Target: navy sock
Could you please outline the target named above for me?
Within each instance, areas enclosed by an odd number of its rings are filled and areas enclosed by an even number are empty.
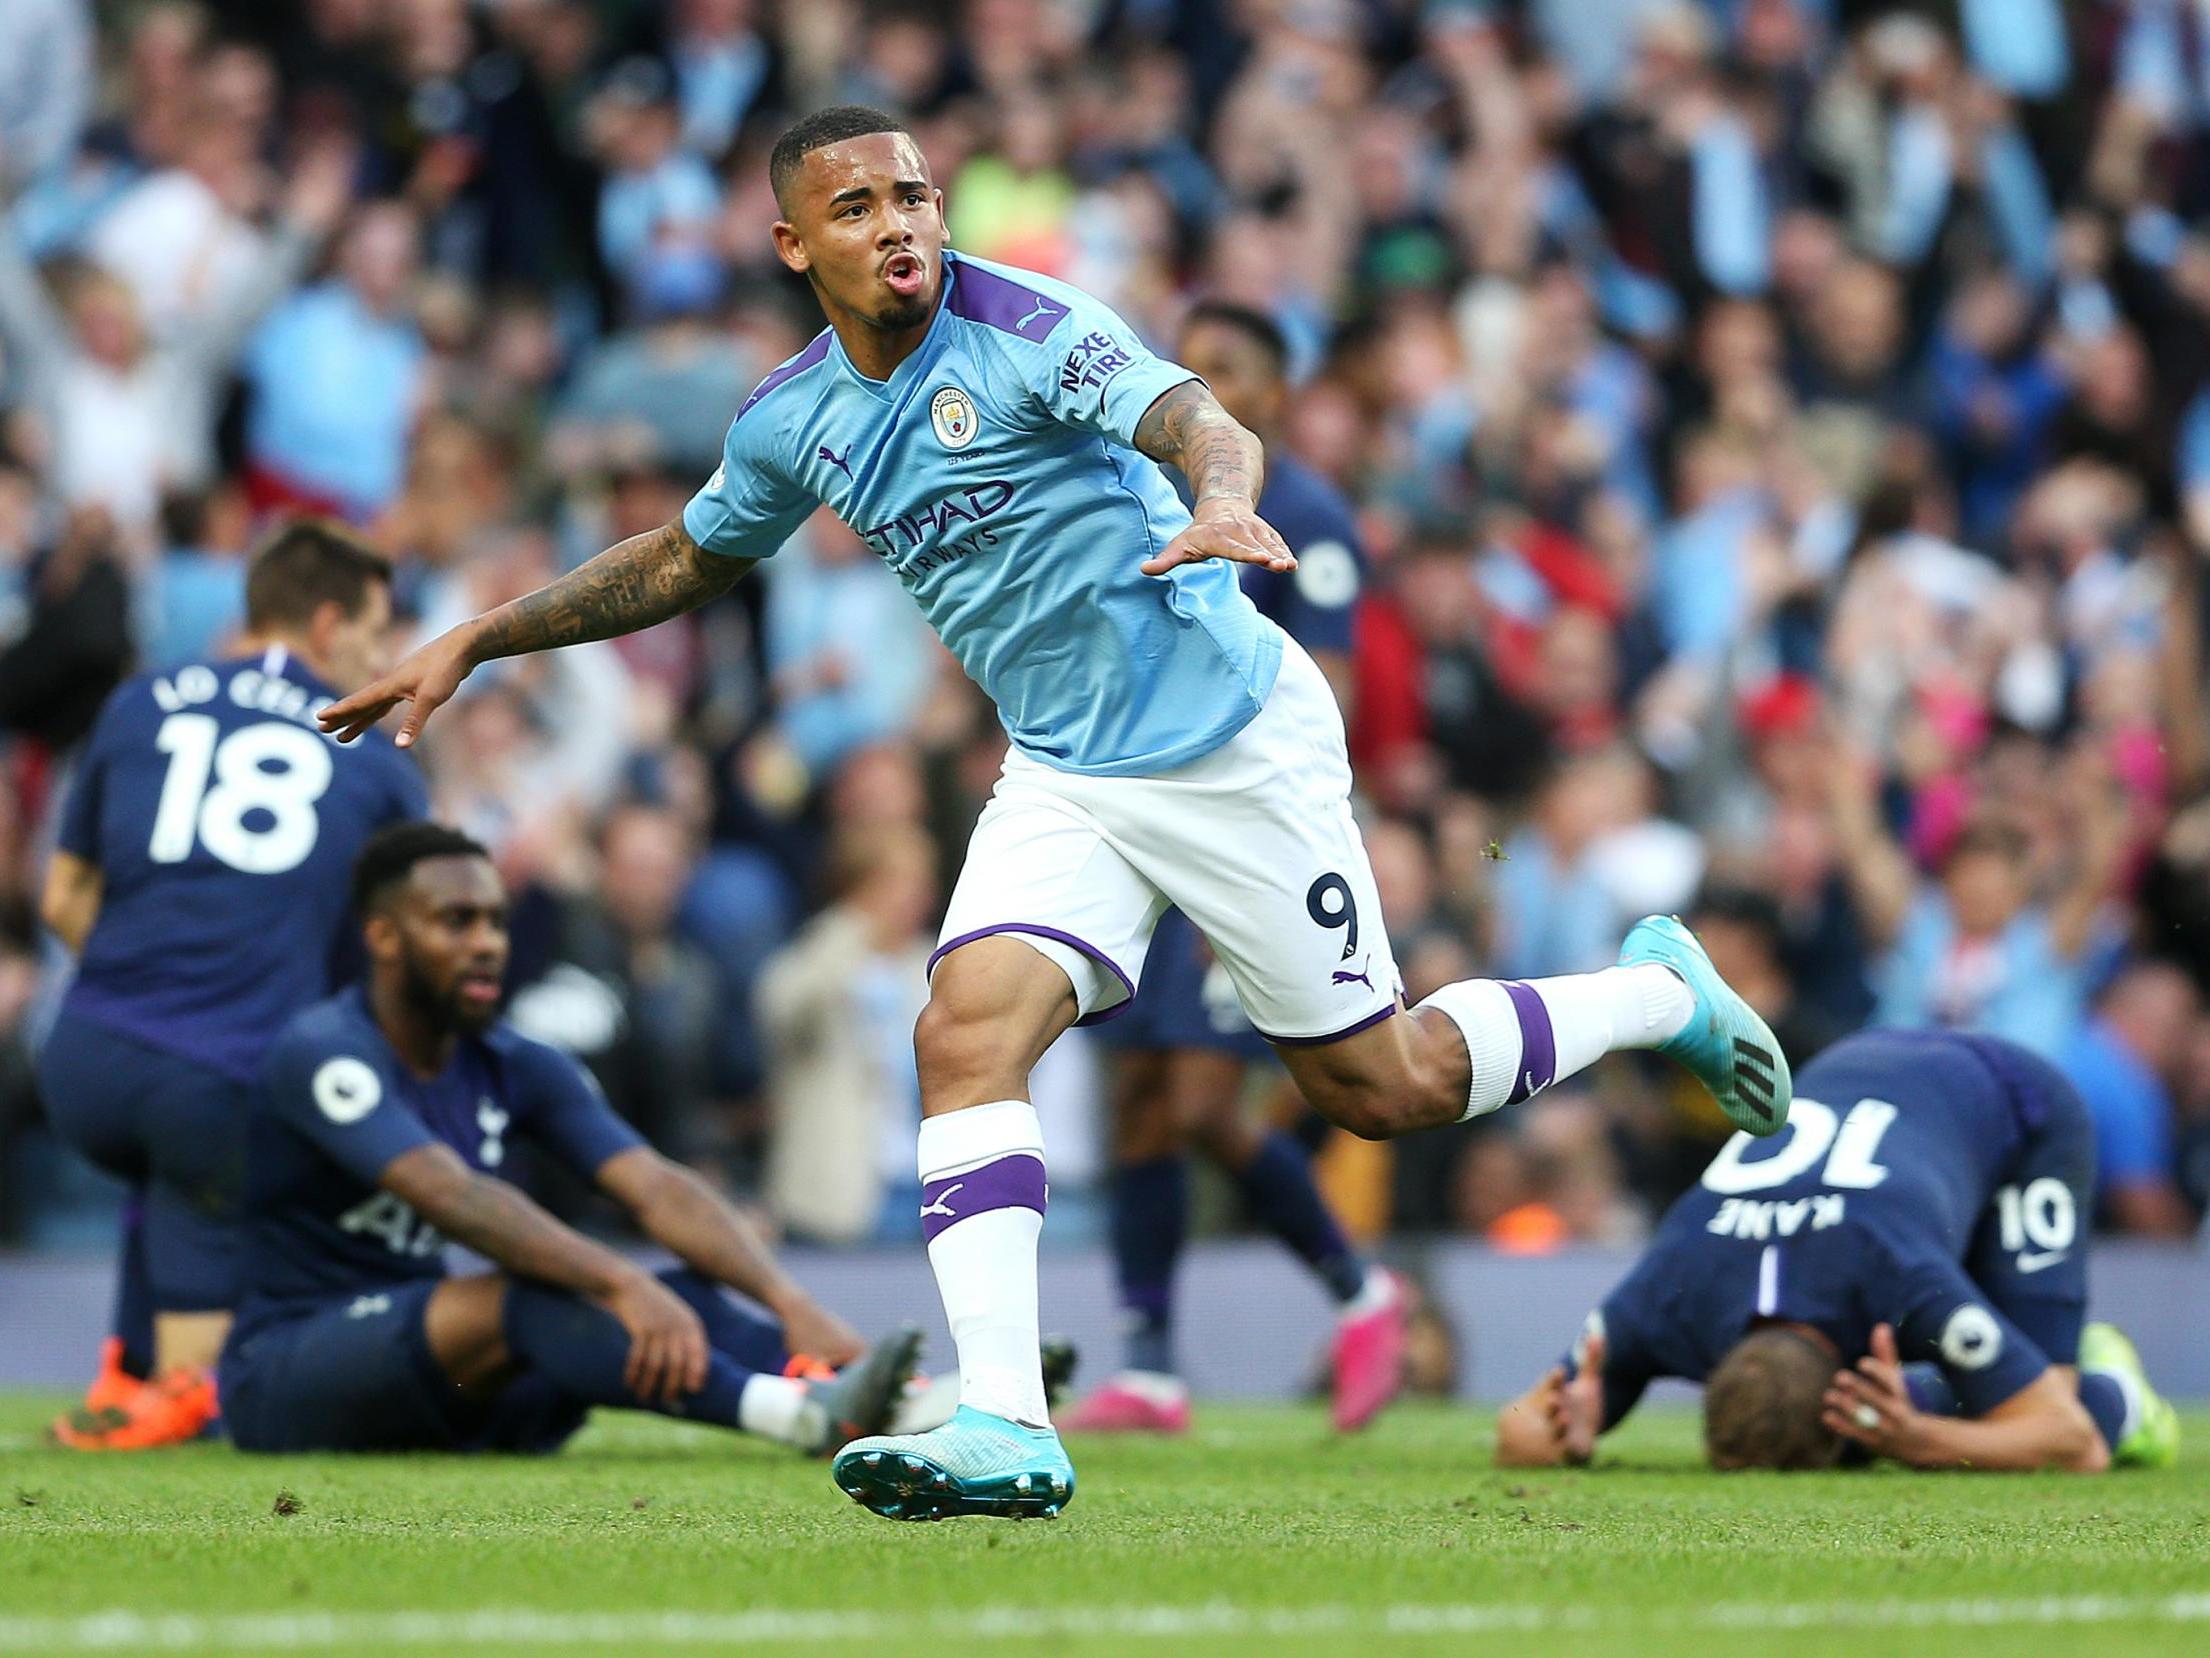
[[[780,1375],[791,1357],[779,1323],[745,1306],[720,1285],[689,1268],[672,1268],[659,1273],[660,1282],[699,1313],[712,1348],[749,1370]]]
[[[155,1363],[154,1314],[145,1259],[142,1201],[134,1195],[125,1206],[111,1331],[122,1343],[121,1365],[126,1373],[141,1378],[150,1378]]]
[[[710,1355],[707,1379],[701,1391],[670,1403],[638,1397],[623,1378],[631,1343],[629,1333],[614,1316],[576,1294],[516,1280],[507,1290],[504,1323],[509,1350],[528,1368],[543,1375],[569,1397],[589,1404],[641,1410],[738,1429],[744,1384],[755,1372],[717,1351]]]
[[[2128,1396],[2121,1382],[2114,1376],[2103,1372],[2082,1371],[2078,1379],[2078,1392],[2080,1400],[2110,1451],[2114,1454],[2124,1433],[2128,1412]]]
[[[1187,1234],[1187,1167],[1179,1155],[1121,1166],[1115,1174],[1112,1198],[1111,1235],[1121,1303],[1127,1320],[1125,1357],[1127,1368],[1173,1374],[1172,1312],[1173,1280]]]
[[[1292,1249],[1315,1272],[1339,1303],[1351,1301],[1365,1284],[1366,1264],[1350,1243],[1319,1192],[1306,1153],[1290,1136],[1278,1131],[1267,1133],[1249,1164],[1232,1174],[1253,1218]]]

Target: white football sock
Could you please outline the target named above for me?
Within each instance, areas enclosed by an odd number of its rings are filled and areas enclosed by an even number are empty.
[[[1036,1253],[1046,1192],[1040,1123],[1030,1103],[1011,1099],[926,1118],[920,1127],[918,1167],[924,1190],[923,1217],[929,1255],[959,1359],[962,1405],[1035,1426],[1049,1423],[1040,1363]]]
[[[1462,1121],[1523,1100],[1616,1050],[1657,1047],[1679,1032],[1693,1012],[1693,997],[1679,976],[1659,964],[1644,963],[1591,973],[1527,981],[1468,980],[1443,986],[1419,1005],[1443,1011],[1460,1029],[1471,1059],[1469,1102]]]
[[[739,1399],[739,1424],[746,1432],[786,1444],[809,1449],[819,1440],[824,1425],[821,1407],[812,1399],[806,1383],[801,1379],[758,1373],[748,1376]]]

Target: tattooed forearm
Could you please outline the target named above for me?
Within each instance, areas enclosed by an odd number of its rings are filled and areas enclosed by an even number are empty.
[[[1222,496],[1255,502],[1264,479],[1263,449],[1257,437],[1234,420],[1200,380],[1188,380],[1161,395],[1147,410],[1134,433],[1135,447],[1155,460],[1176,466],[1189,480],[1196,500]]]
[[[620,542],[566,575],[481,617],[472,650],[478,662],[637,632],[695,608],[728,590],[756,561],[716,556],[699,548],[677,520],[657,530]]]

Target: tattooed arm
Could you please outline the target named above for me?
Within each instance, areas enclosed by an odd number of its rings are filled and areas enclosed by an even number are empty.
[[[731,588],[757,561],[713,555],[698,547],[679,521],[619,543],[548,585],[454,628],[414,652],[388,674],[324,709],[318,717],[322,729],[350,742],[404,700],[412,705],[395,741],[409,747],[433,712],[451,697],[472,669],[487,661],[636,632],[696,608]]]
[[[1179,469],[1190,482],[1194,499],[1192,524],[1140,567],[1145,574],[1160,575],[1180,565],[1215,558],[1258,564],[1277,570],[1294,570],[1296,562],[1279,535],[1258,516],[1255,505],[1265,471],[1261,442],[1227,413],[1203,382],[1192,378],[1160,395],[1141,418],[1134,434],[1135,447],[1152,459]]]

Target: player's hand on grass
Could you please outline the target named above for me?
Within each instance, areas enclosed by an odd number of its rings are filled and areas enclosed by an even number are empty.
[[[1884,1323],[1873,1328],[1870,1353],[1859,1360],[1855,1370],[1839,1370],[1825,1398],[1822,1420],[1830,1431],[1879,1455],[1914,1464],[1921,1454],[1923,1416],[1910,1399],[1892,1327]]]
[[[655,1278],[640,1271],[629,1276],[601,1304],[621,1322],[632,1338],[623,1380],[638,1398],[673,1401],[698,1391],[705,1384],[710,1352],[703,1324],[696,1313]]]
[[[801,1293],[776,1309],[782,1325],[786,1347],[794,1354],[803,1354],[839,1369],[859,1358],[866,1351],[864,1342],[847,1322]]]
[[[1143,574],[1160,576],[1179,566],[1214,559],[1258,565],[1277,571],[1288,572],[1298,567],[1296,559],[1278,533],[1258,515],[1252,502],[1238,496],[1213,496],[1200,499],[1193,510],[1193,522],[1156,555],[1139,566]]]
[[[448,631],[410,654],[386,674],[324,708],[317,716],[321,728],[341,742],[351,742],[404,702],[412,705],[394,740],[400,748],[411,746],[432,714],[452,696],[475,665],[470,629],[465,625]]]
[[[1587,1463],[1602,1427],[1603,1407],[1602,1367],[1605,1354],[1604,1336],[1593,1333],[1583,1338],[1574,1376],[1567,1378],[1561,1366],[1552,1370],[1558,1384],[1545,1392],[1553,1431],[1567,1462]]]

